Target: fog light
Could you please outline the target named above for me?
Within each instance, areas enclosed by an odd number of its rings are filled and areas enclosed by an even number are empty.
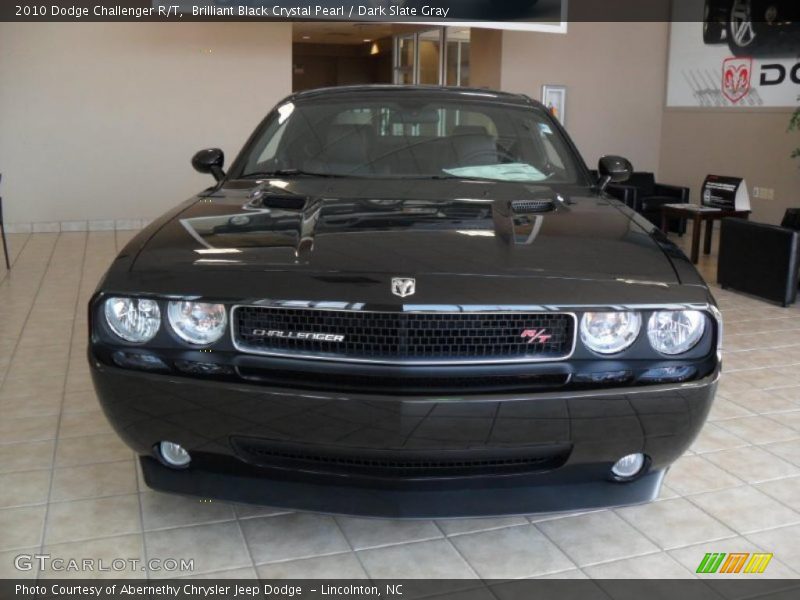
[[[641,473],[645,465],[645,456],[640,453],[635,453],[623,457],[616,462],[611,468],[611,472],[614,477],[619,480],[629,480]]]
[[[191,361],[175,361],[175,366],[181,371],[188,374],[212,376],[217,375],[230,375],[234,372],[231,367],[214,363]]]
[[[158,357],[147,353],[127,351],[117,351],[111,356],[114,362],[118,367],[150,371],[164,371],[169,370],[168,366]]]
[[[674,367],[666,367],[651,369],[644,372],[639,379],[640,382],[658,383],[681,382],[686,381],[693,378],[697,372],[696,368],[689,366],[676,366]]]
[[[158,451],[161,458],[167,465],[176,468],[184,468],[188,466],[191,461],[190,454],[181,446],[175,443],[166,441],[161,441],[158,446]]]

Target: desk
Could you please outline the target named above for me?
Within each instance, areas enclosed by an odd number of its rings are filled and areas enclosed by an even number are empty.
[[[748,219],[752,211],[741,211],[725,209],[699,210],[693,205],[678,206],[674,205],[663,205],[661,219],[661,230],[666,234],[668,230],[668,219],[673,218],[681,218],[693,221],[692,239],[691,260],[696,265],[699,260],[699,245],[702,225],[705,221],[705,229],[704,252],[707,256],[711,252],[714,221],[729,217],[734,217]]]

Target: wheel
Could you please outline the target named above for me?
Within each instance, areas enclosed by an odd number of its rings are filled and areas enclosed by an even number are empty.
[[[731,51],[736,56],[744,56],[751,55],[760,45],[760,36],[757,35],[752,18],[752,7],[751,0],[734,0],[727,23],[727,41]]]
[[[712,6],[711,0],[706,0],[705,5],[703,28],[703,40],[705,44],[718,44],[724,41],[726,30],[725,12],[720,11],[719,6]]]

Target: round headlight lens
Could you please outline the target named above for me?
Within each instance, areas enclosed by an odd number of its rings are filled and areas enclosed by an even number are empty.
[[[581,340],[591,350],[600,354],[613,354],[621,352],[633,344],[639,333],[642,321],[640,313],[620,311],[621,312],[599,312],[585,313],[582,318],[580,328]]]
[[[224,335],[227,321],[226,309],[224,305],[184,301],[170,301],[168,307],[168,317],[171,327],[178,336],[185,341],[197,345],[206,345],[216,342]]]
[[[157,303],[153,300],[122,297],[112,297],[105,300],[104,312],[107,323],[111,330],[118,336],[124,340],[133,343],[143,343],[152,339],[156,334],[160,326],[161,319],[160,310]]]
[[[648,336],[651,346],[660,353],[668,355],[675,355],[685,353],[694,347],[701,339],[705,330],[706,318],[702,312],[690,310],[684,311],[662,311],[656,312],[650,317],[648,325]]]

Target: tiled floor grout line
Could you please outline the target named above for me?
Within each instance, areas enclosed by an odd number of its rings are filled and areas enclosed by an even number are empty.
[[[41,289],[54,254],[58,239],[58,235],[54,240],[47,256],[47,260],[40,276],[28,310],[25,317],[18,337],[11,352],[12,361],[18,350],[24,329],[27,324],[34,307],[36,298]],[[39,549],[43,547],[45,528],[44,521],[40,533],[40,540]],[[8,372],[6,372],[0,382],[0,392],[4,388]],[[22,254],[22,249],[17,256],[17,260]],[[38,569],[36,578],[38,580]],[[25,246],[27,247],[27,238]]]
[[[10,243],[9,246],[9,259],[11,266],[10,270],[4,270],[3,276],[0,279],[0,285],[2,285],[11,274],[16,264],[18,257],[23,253],[28,242],[31,238],[33,234],[24,234],[25,238],[19,251],[14,255]]]
[[[524,523],[516,523],[504,525],[494,526],[474,530],[450,533],[444,533],[444,537],[449,538],[455,538],[480,533],[504,530],[517,527],[521,527],[533,524],[528,521]],[[524,515],[523,518],[527,518]]]
[[[352,553],[369,580],[374,581],[364,562],[361,556],[351,541],[349,537],[336,516],[331,516],[336,525],[337,528],[347,543],[351,553]]]
[[[146,533],[144,525],[144,514],[142,502],[142,494],[140,485],[139,468],[139,463],[134,459],[134,475],[136,483],[136,490],[138,510],[139,515],[140,531],[141,540],[140,547],[145,567],[145,577],[147,580],[151,580],[148,563],[146,537]]]
[[[748,535],[790,527],[800,524],[800,520],[775,526],[767,527],[746,533],[733,530],[739,538]],[[740,489],[744,487],[752,488],[774,500],[796,514],[798,513],[780,501],[759,490],[749,483],[744,486],[736,486],[736,488],[725,488],[702,493],[710,493],[724,491],[731,489]],[[713,518],[715,518],[693,499],[703,494],[699,493],[682,497],[684,498],[697,508]],[[726,528],[730,529],[732,528],[722,523]],[[690,546],[695,544],[688,544]]]
[[[724,467],[707,459],[705,460],[727,474],[745,483],[741,486],[734,486],[730,488],[720,488],[723,489],[734,489],[744,487],[750,487],[763,494],[771,498],[786,508],[797,514],[800,513],[777,498],[775,498],[757,488],[757,485],[773,481],[779,481],[784,479],[791,478],[791,476],[787,476],[767,479],[756,482],[751,482],[744,480]],[[710,491],[682,495],[680,496],[689,499],[692,504],[703,510],[702,507],[691,501],[691,497],[712,491],[721,491],[719,490],[708,490]],[[786,460],[768,449],[756,444],[751,444],[745,447],[751,447],[760,448],[765,451],[782,460]],[[713,454],[717,452],[723,452],[726,450],[720,450],[715,452],[703,453],[706,454]],[[727,432],[745,441],[747,441],[737,435],[730,432]],[[797,467],[800,467],[800,465],[795,465],[789,461],[784,461]],[[800,472],[795,475],[800,477]],[[779,442],[769,442],[772,443],[781,443]],[[699,455],[701,458],[705,455]]]
[[[701,509],[703,513],[715,521],[727,530],[734,534],[727,536],[714,538],[697,542],[667,548],[661,545],[661,544],[638,527],[630,520],[625,517],[620,511],[626,507],[620,507],[612,509],[615,514],[663,552],[667,552],[684,547],[688,547],[702,543],[706,543],[716,541],[737,537],[737,534],[723,523],[718,520]],[[682,495],[678,497],[665,500],[663,501],[676,500],[684,498]]]
[[[633,528],[638,533],[653,544],[656,549],[645,552],[628,555],[607,560],[590,563],[583,565],[578,564],[570,555],[565,548],[559,545],[557,541],[547,534],[543,528],[537,526],[537,522],[531,524],[562,552],[575,566],[579,571],[585,574],[584,569],[596,566],[610,564],[617,562],[634,558],[664,553],[669,552],[652,539],[626,520],[613,509],[608,509],[608,511],[615,515]],[[548,523],[553,521],[544,521]]]
[[[479,574],[476,569],[463,553],[460,550],[450,539],[445,533],[438,522],[436,520],[432,520],[433,524],[439,531],[442,535],[448,546],[453,549],[456,553],[465,563],[468,567],[470,571],[474,574],[476,578],[483,580],[483,579]]]
[[[75,299],[73,309],[73,317],[69,343],[67,347],[67,367],[64,373],[64,377],[59,405],[59,409],[56,430],[56,440],[53,447],[52,462],[53,471],[51,472],[50,483],[48,488],[47,501],[43,523],[41,543],[41,552],[43,553],[46,546],[47,525],[48,525],[53,487],[55,476],[55,470],[57,451],[59,444],[59,434],[62,422],[64,397],[66,390],[67,382],[69,375],[69,366],[72,359],[72,344],[75,333],[75,322],[74,317],[80,297],[81,284],[83,280],[86,255],[89,238],[88,233],[82,236],[83,240],[83,249],[80,264],[80,269],[77,283],[75,289]],[[63,234],[59,234],[54,245],[54,251],[62,237]],[[49,271],[49,264],[43,279],[46,278]],[[41,573],[37,573],[37,581],[39,580]]]
[[[755,482],[751,482],[743,480],[738,476],[721,465],[716,464],[711,461],[707,461],[727,474],[740,480],[744,481],[744,485],[739,485],[727,488],[722,488],[718,490],[711,490],[690,494],[680,495],[688,500],[695,506],[704,512],[707,512],[695,502],[691,500],[692,497],[700,495],[704,493],[716,492],[728,489],[738,489],[744,487],[750,487],[772,499],[794,513],[800,515],[800,513],[779,499],[772,496],[762,491],[755,486],[773,481],[779,481],[793,477],[787,476],[767,479]],[[764,531],[781,528],[783,526],[779,526],[772,528],[767,528],[758,531]],[[765,449],[764,450],[783,460],[781,457]],[[752,445],[748,447],[754,447],[759,448],[760,446],[756,445]],[[786,461],[795,466],[799,466],[793,463]],[[786,526],[792,526],[793,524],[783,525]],[[800,473],[794,475],[800,477]]]
[[[239,521],[239,516],[234,506],[231,506],[238,531],[242,539],[250,561],[250,565],[254,573],[258,578],[258,572],[255,560],[252,551],[250,543],[245,533],[240,520]]]
[[[656,549],[642,552],[638,552],[633,554],[611,559],[587,563],[583,565],[578,565],[578,568],[583,569],[587,569],[593,567],[606,565],[621,561],[655,555],[670,552],[657,546]]]
[[[347,550],[342,550],[338,551],[332,551],[319,554],[299,555],[284,559],[273,560],[262,562],[254,562],[256,572],[259,567],[286,564],[293,562],[313,559],[318,558],[326,558],[336,556],[348,555],[357,553],[357,551]],[[365,573],[369,576],[368,572],[365,569]]]
[[[352,550],[357,553],[361,552],[391,548],[411,543],[420,543],[425,542],[438,541],[446,539],[446,536],[437,536],[433,537],[422,537],[404,541],[379,543],[362,547],[357,549]]]
[[[572,563],[574,568],[581,569],[582,567],[572,557],[556,540],[546,533],[546,531],[535,523],[531,522],[530,525],[546,539],[551,543]],[[544,521],[547,522],[552,522],[550,521]]]
[[[23,325],[12,349],[10,356],[13,358],[19,348],[22,337],[22,332],[27,323],[31,313],[33,311],[35,299],[38,294],[44,280],[51,261],[56,248],[57,238],[53,242],[44,267],[35,290],[33,293],[33,298],[30,303],[30,306],[23,321]],[[10,369],[10,362],[9,364],[9,368],[0,381],[0,392],[2,391]],[[17,258],[22,255],[20,254]]]

